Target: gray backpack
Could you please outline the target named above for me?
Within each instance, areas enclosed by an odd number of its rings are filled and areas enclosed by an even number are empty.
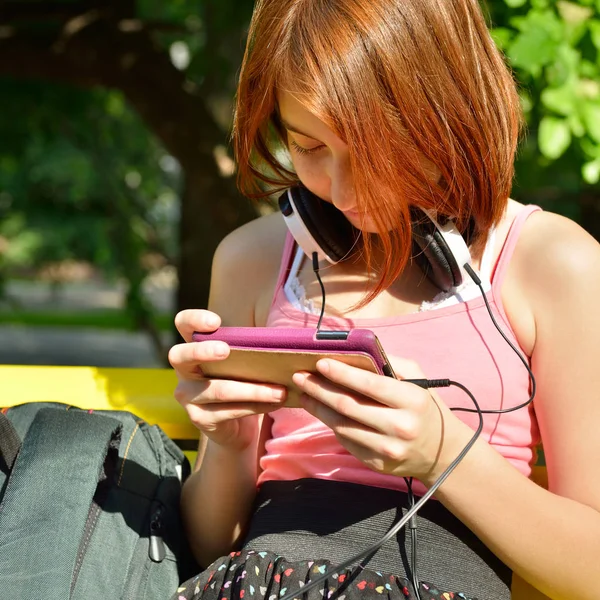
[[[189,472],[189,463],[179,448],[156,426],[151,426],[125,411],[85,411],[55,403],[30,403],[6,409],[0,415],[0,597],[26,600],[168,600],[181,583],[200,569],[193,561],[183,531],[179,513],[181,483]]]

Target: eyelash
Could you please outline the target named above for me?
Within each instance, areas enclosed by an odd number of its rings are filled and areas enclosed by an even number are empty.
[[[321,150],[324,146],[318,146],[314,148],[310,149],[304,148],[292,140],[291,143],[292,146],[297,153],[301,155],[309,155],[317,152]]]

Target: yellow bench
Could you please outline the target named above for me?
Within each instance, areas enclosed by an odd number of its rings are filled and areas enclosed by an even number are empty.
[[[186,411],[173,399],[173,391],[176,385],[176,377],[170,369],[128,369],[84,367],[18,366],[1,365],[0,370],[0,388],[2,392],[0,408],[13,406],[29,402],[59,402],[85,409],[102,410],[124,410],[132,412],[149,423],[160,425],[167,435],[183,447],[192,464],[195,459],[195,448],[199,435],[198,430],[189,422]],[[516,576],[513,581],[512,600],[542,600],[545,596],[534,590]],[[535,467],[532,478],[541,485],[545,485],[547,480],[544,466]]]
[[[182,447],[193,465],[199,432],[190,422],[185,411],[173,398],[173,391],[176,385],[175,373],[168,369],[129,369],[84,367],[16,366],[2,365],[0,369],[0,388],[2,392],[0,407],[17,405],[29,402],[59,402],[85,409],[130,411],[151,424],[159,424],[167,435]]]

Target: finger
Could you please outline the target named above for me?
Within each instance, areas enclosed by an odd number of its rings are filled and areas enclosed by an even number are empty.
[[[217,379],[204,379],[201,383],[197,382],[196,395],[188,400],[188,402],[205,405],[215,403],[219,404],[245,402],[267,403],[272,402],[278,402],[281,406],[287,398],[287,391],[285,387],[266,384]]]
[[[400,437],[389,436],[358,422],[342,418],[339,414],[318,402],[306,396],[302,396],[301,401],[306,410],[325,424],[333,431],[340,444],[358,459],[379,470],[390,462],[399,463],[406,459],[406,453],[410,442]]]
[[[372,431],[402,439],[413,439],[417,436],[419,426],[418,415],[415,411],[398,408],[391,408],[363,395],[357,394],[321,378],[309,375],[302,387],[306,395],[318,401],[323,410],[319,412],[320,406],[313,407],[312,411],[317,412],[316,416],[330,427],[336,431],[342,431],[347,428],[355,428],[358,424],[360,429],[367,428]]]
[[[194,342],[184,343],[173,346],[170,350],[168,355],[168,359],[173,368],[183,375],[188,376],[197,377],[201,376],[201,370],[198,366],[203,363],[218,361],[227,358],[230,352],[229,346],[225,342],[214,340],[216,341]]]
[[[212,404],[201,406],[191,403],[186,406],[189,417],[196,426],[206,430],[211,430],[216,428],[221,424],[225,422],[255,415],[266,414],[272,412],[281,408],[281,403],[260,403],[243,402],[218,405]]]
[[[185,341],[190,342],[194,331],[209,332],[216,330],[221,324],[221,320],[218,314],[211,311],[200,309],[187,309],[178,313],[175,318],[175,326]]]
[[[351,454],[370,468],[381,473],[392,474],[399,476],[409,476],[412,474],[408,472],[408,451],[406,443],[392,439],[388,445],[382,440],[377,440],[373,439],[371,444],[368,438],[368,434],[358,442],[341,436],[336,436],[340,444]]]
[[[355,391],[384,405],[395,408],[402,408],[409,407],[422,400],[422,390],[410,384],[406,384],[401,381],[345,364],[339,361],[328,359],[324,359],[317,362],[317,370],[329,380],[339,385]],[[295,384],[304,389],[301,384],[294,379]],[[313,394],[307,391],[311,396]]]

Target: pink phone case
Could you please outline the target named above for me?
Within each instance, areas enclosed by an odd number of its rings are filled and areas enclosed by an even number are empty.
[[[326,339],[318,339],[316,330],[310,329],[243,327],[223,327],[211,333],[194,332],[192,339],[196,342],[211,340],[225,341],[231,348],[230,356],[225,360],[205,363],[201,365],[204,375],[211,378],[230,379],[285,385],[288,390],[287,407],[299,406],[298,397],[300,391],[293,383],[291,377],[297,371],[315,371],[316,362],[321,358],[330,357],[354,366],[394,378],[394,373],[378,339],[372,331],[365,329],[355,329],[344,332],[320,332],[320,336],[330,336]]]

